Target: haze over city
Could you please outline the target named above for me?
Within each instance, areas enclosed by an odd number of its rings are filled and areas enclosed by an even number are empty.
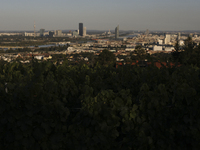
[[[75,0],[77,1],[69,0],[37,0],[33,1],[21,0],[1,0],[0,10],[0,21],[1,19],[0,29],[1,31],[6,30],[33,30],[33,22],[36,21],[36,29],[44,28],[47,30],[52,30],[59,29],[63,30],[70,29],[77,29],[78,22],[84,22],[84,25],[90,30],[114,30],[114,27],[119,24],[120,26],[120,30],[147,30],[145,29],[154,30],[200,30],[200,15],[199,17],[200,11],[199,7],[200,5],[200,1],[194,0],[187,1],[185,0],[172,0],[165,1],[149,0],[122,0],[103,0],[99,1],[85,0]]]

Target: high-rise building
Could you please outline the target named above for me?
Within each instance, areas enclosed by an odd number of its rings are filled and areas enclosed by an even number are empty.
[[[180,40],[181,34],[179,31],[177,38],[178,42]]]
[[[82,36],[83,36],[83,23],[79,23],[79,35]]]
[[[63,35],[62,32],[62,30],[55,30],[55,35],[58,36],[58,37]]]
[[[148,35],[149,37],[149,30],[147,29],[145,33],[147,37]]]
[[[115,39],[118,39],[119,37],[119,24],[115,29]]]
[[[54,31],[49,31],[49,37],[53,37],[54,35]]]
[[[83,36],[86,36],[86,27],[83,27]]]
[[[40,36],[44,36],[45,29],[40,29]]]
[[[171,41],[170,37],[171,38],[170,34],[165,34],[164,44],[170,44],[170,39]]]

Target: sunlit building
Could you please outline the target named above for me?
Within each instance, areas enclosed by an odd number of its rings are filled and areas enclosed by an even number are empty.
[[[170,34],[165,34],[164,44],[170,44],[170,38],[171,38]]]
[[[83,36],[86,36],[86,27],[84,27],[83,30]]]
[[[58,36],[62,36],[63,34],[62,35],[62,30],[55,30],[55,35]]]

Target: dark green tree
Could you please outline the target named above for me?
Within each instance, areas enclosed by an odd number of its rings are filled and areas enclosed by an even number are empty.
[[[180,60],[180,52],[181,54],[180,49],[179,41],[177,41],[174,47],[175,51],[173,52],[172,53],[173,61],[175,62],[179,62]]]
[[[116,59],[114,54],[106,49],[102,51],[99,55],[97,59],[97,62],[101,65],[106,66],[110,66],[111,64],[111,66],[115,64],[116,63]]]
[[[146,52],[144,48],[143,49],[141,45],[137,45],[135,48],[135,50],[133,54],[136,54],[136,56],[134,55],[131,56],[132,60],[142,60],[143,61],[146,57]]]

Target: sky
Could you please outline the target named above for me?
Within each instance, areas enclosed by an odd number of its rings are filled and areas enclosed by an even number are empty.
[[[73,30],[78,29],[79,22],[82,22],[85,27],[89,30],[114,30],[117,25],[119,25],[120,30],[165,30],[179,31],[186,30],[200,30],[200,0],[164,0],[107,0],[40,0],[0,0],[0,31],[9,30],[33,30],[34,20],[36,25],[36,30],[43,28],[46,30]]]

